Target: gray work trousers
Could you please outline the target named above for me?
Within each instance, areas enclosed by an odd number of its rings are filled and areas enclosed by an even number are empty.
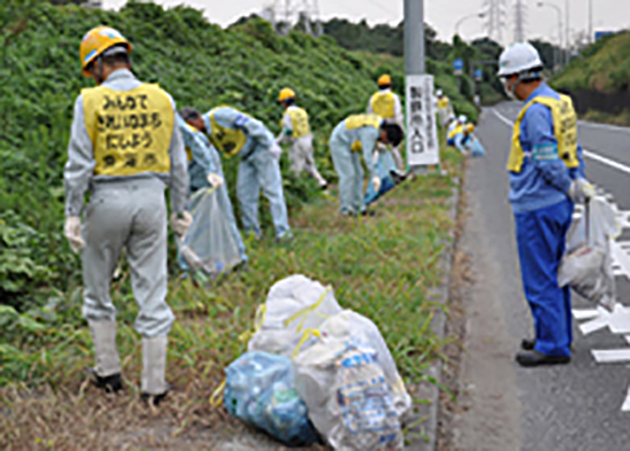
[[[121,252],[124,247],[131,271],[131,280],[134,296],[140,308],[134,327],[143,337],[149,338],[168,335],[175,316],[165,301],[167,290],[167,212],[164,194],[165,184],[156,178],[146,178],[94,184],[90,202],[87,207],[82,233],[86,243],[82,253],[84,290],[84,302],[83,315],[89,321],[115,320],[116,310],[110,295],[110,284]]]

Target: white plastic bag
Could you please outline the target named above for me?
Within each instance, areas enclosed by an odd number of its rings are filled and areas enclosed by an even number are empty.
[[[309,408],[309,417],[319,432],[329,445],[338,450],[390,450],[402,448],[403,440],[400,424],[400,417],[410,406],[411,400],[405,389],[388,349],[375,325],[368,319],[350,310],[344,311],[325,321],[315,334],[320,338],[307,349],[301,351],[294,359],[296,389]]]
[[[215,277],[240,263],[241,259],[237,242],[227,218],[222,209],[218,193],[216,188],[200,189],[191,197],[188,208],[193,217],[193,222],[180,243],[180,253],[193,271],[201,270],[210,276]]]
[[[616,297],[615,281],[612,269],[612,260],[610,246],[610,240],[615,238],[620,232],[620,227],[617,221],[615,212],[608,202],[602,196],[596,196],[587,203],[585,213],[574,220],[568,233],[565,255],[558,271],[558,282],[561,287],[568,285],[577,293],[589,301],[600,304],[612,312]]]
[[[278,282],[271,287],[265,304],[259,307],[255,327],[256,331],[248,343],[248,351],[264,351],[291,357],[298,344],[304,335],[305,330],[318,328],[326,319],[342,311],[335,298],[331,287],[327,287],[302,275],[293,275]]]

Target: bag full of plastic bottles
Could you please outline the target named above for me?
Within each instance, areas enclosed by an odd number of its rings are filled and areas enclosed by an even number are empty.
[[[229,413],[240,419],[248,425],[264,431],[288,446],[306,446],[319,442],[319,436],[308,417],[307,407],[295,389],[292,364],[289,358],[264,352],[255,351],[245,353],[226,368],[227,375],[224,396],[224,404]]]

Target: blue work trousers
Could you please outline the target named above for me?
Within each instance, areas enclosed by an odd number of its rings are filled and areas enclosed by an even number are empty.
[[[549,207],[529,212],[515,214],[516,234],[524,291],[532,313],[536,340],[535,350],[545,355],[560,356],[570,356],[570,347],[572,340],[571,296],[569,287],[560,288],[558,284],[557,273],[564,252],[566,235],[571,223],[574,204],[567,199]]]

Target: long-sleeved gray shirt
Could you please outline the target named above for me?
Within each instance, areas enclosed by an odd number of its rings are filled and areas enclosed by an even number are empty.
[[[169,149],[170,165],[170,174],[147,172],[126,176],[94,175],[94,169],[96,164],[93,151],[93,145],[88,135],[84,119],[83,102],[83,96],[79,95],[75,102],[74,109],[74,114],[68,151],[68,160],[64,168],[65,208],[65,216],[79,216],[81,212],[84,201],[85,192],[95,184],[113,181],[129,180],[152,177],[160,179],[165,185],[170,187],[171,205],[173,211],[179,213],[185,209],[188,194],[189,182],[185,149],[177,121],[173,120],[173,131]],[[134,89],[142,84],[128,69],[121,69],[112,73],[102,85],[115,91],[126,91]],[[176,114],[176,104],[171,97],[174,113]]]

